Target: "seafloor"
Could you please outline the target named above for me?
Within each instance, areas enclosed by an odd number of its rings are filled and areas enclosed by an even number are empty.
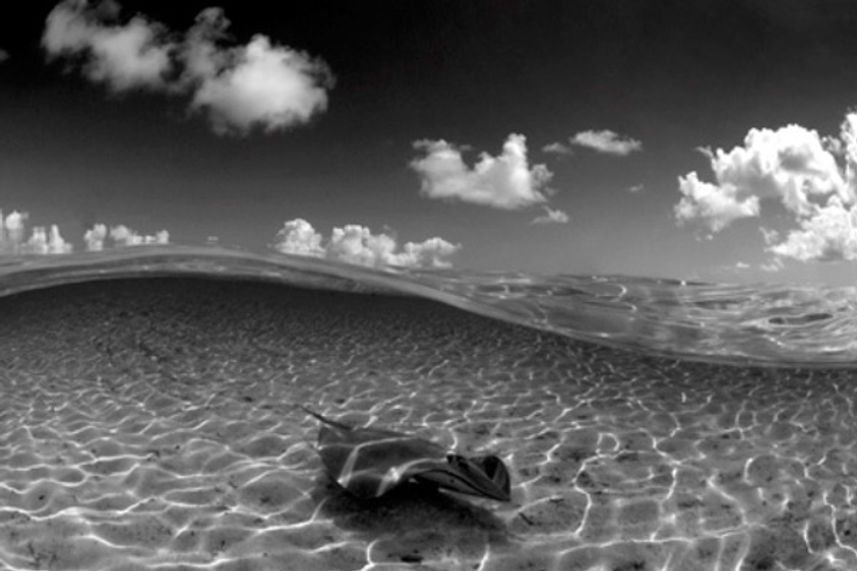
[[[422,299],[300,290],[262,283],[167,278],[94,282],[18,294],[0,299],[0,569],[319,570],[371,569],[610,570],[857,569],[857,375],[853,370],[783,370],[678,362],[614,350],[484,318]],[[318,422],[292,405],[305,403],[330,416],[418,434],[471,453],[493,451],[508,463],[513,481],[511,504],[474,500],[410,486],[371,504],[354,501],[326,478],[313,447]]]

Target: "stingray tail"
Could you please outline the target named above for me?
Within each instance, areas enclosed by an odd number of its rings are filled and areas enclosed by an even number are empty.
[[[353,428],[346,424],[335,421],[324,416],[303,405],[295,405],[306,413],[314,417],[320,421],[331,426],[344,430],[350,430]]]

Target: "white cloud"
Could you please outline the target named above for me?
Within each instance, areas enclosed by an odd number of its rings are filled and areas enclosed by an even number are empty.
[[[108,239],[112,242],[112,247],[125,247],[147,245],[164,245],[169,244],[169,234],[168,230],[162,230],[150,235],[144,235],[122,224],[108,228],[105,224],[97,223],[84,233],[83,239],[85,244],[86,251],[93,252],[99,252],[104,250]]]
[[[463,161],[461,149],[443,140],[421,140],[414,143],[416,149],[423,151],[425,155],[413,160],[409,165],[419,174],[421,181],[421,194],[430,198],[460,200],[502,209],[517,209],[546,202],[545,191],[552,174],[544,165],[529,165],[527,158],[526,137],[518,134],[510,134],[504,144],[502,154],[495,157],[484,152],[472,169]]]
[[[542,151],[546,153],[569,156],[574,154],[573,149],[568,145],[558,142],[554,142],[549,144],[542,147]]]
[[[106,83],[113,91],[146,88],[172,94],[190,95],[190,110],[205,111],[216,133],[245,134],[257,126],[269,132],[280,130],[304,123],[327,107],[327,90],[332,84],[332,77],[325,63],[304,53],[275,43],[263,35],[255,35],[247,45],[223,46],[229,24],[220,8],[209,8],[200,13],[194,25],[184,34],[171,33],[162,25],[138,14],[126,24],[112,23],[119,10],[118,5],[106,1],[92,8],[86,0],[64,0],[53,9],[47,18],[42,44],[50,58],[67,57],[83,60],[83,72],[92,81]]]
[[[60,233],[57,225],[51,225],[50,230],[46,231],[45,227],[39,226],[33,228],[31,236],[24,249],[26,253],[35,254],[63,254],[70,253],[73,248],[71,244],[65,242]]]
[[[24,255],[29,254],[61,254],[70,253],[74,247],[63,239],[57,225],[51,225],[49,231],[43,226],[36,226],[32,228],[29,238],[25,240],[27,232],[27,222],[29,215],[25,212],[13,211],[4,218],[0,210],[0,254]]]
[[[409,267],[449,268],[453,264],[447,259],[462,249],[460,244],[453,244],[439,237],[433,237],[418,243],[412,242],[405,243],[402,252],[394,254],[388,264]]]
[[[25,233],[25,223],[29,216],[26,212],[13,211],[4,219],[0,210],[0,240],[10,249],[15,250],[22,243]]]
[[[838,137],[820,137],[817,132],[794,124],[777,129],[750,129],[742,145],[727,152],[719,148],[716,152],[705,149],[716,181],[712,183],[700,181],[695,171],[679,179],[679,189],[683,196],[674,209],[678,224],[697,222],[716,234],[739,218],[760,216],[761,201],[778,201],[794,218],[800,229],[791,231],[779,242],[780,234],[763,228],[763,237],[768,250],[778,257],[802,260],[857,260],[857,212],[855,186],[857,179],[857,114],[851,113],[845,117]]]
[[[112,25],[103,21],[106,9],[99,10],[91,8],[86,0],[65,0],[57,5],[48,15],[42,39],[42,44],[49,57],[70,56],[84,57],[84,72],[91,81],[106,83],[113,91],[122,91],[134,88],[146,88],[159,89],[165,86],[164,76],[171,68],[170,53],[176,46],[165,38],[166,32],[162,25],[151,22],[143,16],[136,16],[124,25]]]
[[[679,189],[684,196],[674,209],[679,226],[691,220],[700,220],[714,233],[721,231],[735,220],[741,218],[759,216],[759,198],[755,196],[739,195],[739,190],[733,186],[720,187],[716,185],[700,181],[696,172],[691,172],[684,177],[679,177]]]
[[[327,107],[327,87],[331,77],[326,64],[303,53],[284,46],[275,45],[265,35],[255,35],[247,45],[230,48],[220,48],[216,42],[228,25],[220,9],[210,8],[200,14],[195,25],[187,35],[183,57],[186,62],[186,79],[196,85],[191,108],[207,110],[215,130],[220,133],[245,133],[258,124],[268,131],[274,131],[305,123],[314,115]]]
[[[743,147],[735,147],[728,153],[721,149],[714,152],[703,150],[708,157],[717,182],[716,187],[724,194],[743,197],[755,196],[761,199],[778,198],[788,210],[801,216],[812,213],[813,201],[836,193],[845,200],[853,200],[853,190],[847,185],[833,153],[827,149],[816,131],[806,129],[798,125],[789,125],[776,130],[764,129],[751,129],[746,136]]]
[[[342,227],[335,227],[325,249],[327,256],[354,264],[370,266],[385,265],[392,257],[396,246],[395,239],[385,234],[373,235],[369,228],[353,224]]]
[[[571,144],[586,147],[602,153],[624,156],[642,150],[642,142],[632,138],[618,134],[610,130],[602,130],[598,131],[590,130],[576,133],[570,140]]]
[[[146,245],[165,245],[169,243],[169,232],[166,230],[157,231],[154,235],[142,235],[124,225],[119,225],[114,227],[110,228],[109,237],[113,240],[114,246],[119,247]]]
[[[537,217],[531,221],[532,224],[549,224],[554,223],[563,224],[569,222],[569,216],[564,211],[557,209],[553,209],[547,206],[544,206],[546,213]]]
[[[0,209],[0,254],[17,254],[25,233],[24,224],[29,214],[14,211],[5,217]]]
[[[108,234],[107,226],[104,224],[95,224],[92,228],[86,231],[83,238],[86,245],[86,251],[102,251],[104,247],[104,242]]]
[[[397,244],[394,238],[384,233],[373,235],[369,228],[354,224],[334,228],[325,249],[325,253],[327,257],[365,266],[382,266],[387,265],[413,267],[447,267],[451,265],[446,259],[461,248],[437,237],[418,243],[409,242],[405,244],[403,251],[397,252]]]
[[[818,208],[812,215],[799,220],[800,230],[792,230],[782,242],[771,246],[767,249],[778,256],[792,258],[802,261],[814,260],[825,261],[857,261],[857,207],[846,208],[838,196],[832,196],[826,205]]]
[[[324,249],[321,245],[322,239],[322,235],[316,232],[310,223],[303,219],[298,218],[290,221],[285,222],[284,227],[277,232],[276,239],[275,248],[282,253],[320,257],[324,255]]]
[[[395,238],[384,233],[374,235],[368,227],[352,224],[333,228],[330,238],[325,242],[321,234],[315,231],[311,224],[303,219],[295,219],[285,223],[283,228],[277,233],[274,248],[283,253],[327,258],[370,267],[398,266],[409,267],[430,267],[439,268],[452,266],[448,259],[460,249],[460,245],[456,245],[437,237],[431,238],[419,243],[407,242],[400,251]]]
[[[43,226],[34,226],[26,240],[28,213],[13,211],[4,218],[0,210],[0,254],[65,254],[73,251],[73,245],[64,240],[57,225]],[[124,225],[114,226],[109,231],[105,224],[95,224],[92,228],[86,231],[83,237],[87,251],[102,251],[105,247],[105,241],[109,238],[116,247],[156,244],[169,244],[169,231],[162,230],[152,235],[142,235]]]

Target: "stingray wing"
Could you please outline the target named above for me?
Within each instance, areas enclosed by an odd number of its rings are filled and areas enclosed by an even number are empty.
[[[472,459],[457,455],[449,455],[445,464],[438,466],[428,467],[413,476],[417,480],[432,483],[442,488],[461,493],[507,502],[511,499],[509,474],[503,462],[495,456],[487,456]]]
[[[415,474],[431,468],[440,467],[446,463],[446,450],[437,444],[401,433],[380,429],[344,427],[340,425],[324,423],[319,432],[318,450],[327,471],[339,485],[360,498],[377,498]]]
[[[353,427],[327,418],[305,407],[300,407],[322,422],[318,438],[318,451],[327,472],[338,484],[356,496],[364,499],[377,498],[410,478],[453,491],[503,501],[510,501],[510,477],[503,461],[494,455],[472,458],[448,454],[446,449],[435,443],[402,433],[382,429]]]

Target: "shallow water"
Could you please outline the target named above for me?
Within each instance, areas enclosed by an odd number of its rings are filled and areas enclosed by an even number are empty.
[[[384,274],[320,262],[185,250],[139,250],[117,254],[9,262],[0,272],[0,513],[0,569],[601,569],[606,570],[857,569],[857,444],[855,352],[847,333],[854,325],[854,300],[844,291],[726,288],[652,280],[417,273]],[[328,480],[313,446],[319,426],[293,405],[305,403],[336,419],[412,433],[468,454],[495,452],[509,465],[513,500],[506,504],[406,486],[376,502],[358,503]],[[776,356],[794,347],[798,357]],[[739,345],[729,333],[745,335]]]

